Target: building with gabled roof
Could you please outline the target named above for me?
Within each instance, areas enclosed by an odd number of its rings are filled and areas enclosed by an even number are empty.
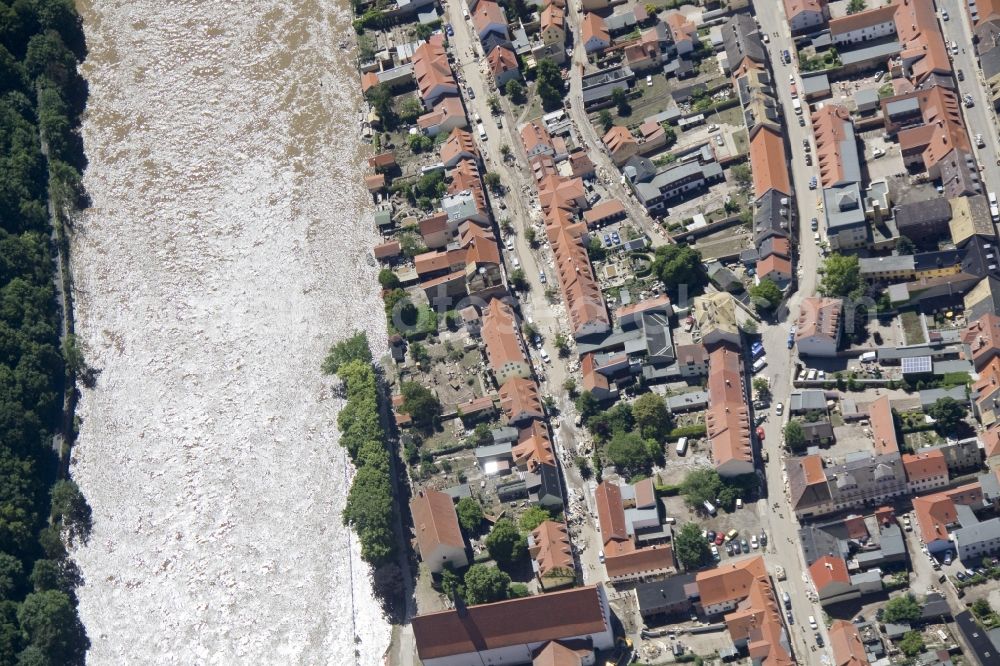
[[[672,39],[678,54],[682,56],[691,53],[694,49],[694,44],[697,37],[697,27],[690,21],[679,11],[674,10],[668,12],[664,20],[670,31]]]
[[[610,34],[605,20],[600,16],[592,12],[588,12],[584,14],[580,24],[580,31],[581,37],[585,50],[588,54],[602,51],[608,48],[611,44]]]
[[[988,312],[975,321],[967,325],[962,334],[962,341],[968,351],[966,357],[972,359],[974,367],[978,371],[982,370],[992,359],[1000,355],[1000,315]]]
[[[701,335],[702,343],[707,346],[722,342],[730,343],[739,348],[741,344],[741,336],[736,316],[736,309],[734,297],[730,294],[723,292],[716,293],[699,296],[694,299],[692,316]]]
[[[482,320],[481,335],[485,345],[490,368],[496,381],[502,385],[512,377],[531,378],[532,372],[520,335],[518,323],[511,306],[498,299],[492,299],[486,307]]]
[[[540,23],[539,32],[542,42],[546,44],[564,45],[566,41],[566,23],[565,8],[553,3],[549,3],[542,11],[540,15]]]
[[[481,42],[485,44],[490,35],[495,35],[504,41],[510,42],[510,38],[507,26],[507,21],[504,10],[495,0],[480,0],[475,4],[475,8],[470,10],[472,23]]]
[[[840,299],[821,297],[807,297],[802,300],[799,317],[796,322],[795,340],[800,355],[807,356],[830,357],[836,356],[840,338],[843,303]]]
[[[501,386],[499,392],[501,408],[506,416],[509,424],[516,426],[530,420],[544,418],[544,414],[537,384],[534,379],[517,376],[512,376]]]
[[[763,557],[756,556],[747,559],[728,561],[714,568],[696,574],[696,581],[703,613],[707,616],[717,615],[735,609],[739,601],[747,597],[755,581],[768,576]]]
[[[743,360],[738,348],[722,343],[709,350],[709,369],[708,384],[709,406],[705,414],[706,432],[712,451],[713,462],[720,476],[728,477],[754,473],[754,468],[750,416],[746,400],[746,387],[744,383]]]
[[[615,642],[611,623],[611,614],[603,586],[587,586],[493,603],[467,607],[462,604],[455,609],[420,615],[411,619],[418,655],[424,666],[464,666],[472,662],[516,664],[531,662],[533,655],[551,641],[581,641],[592,650],[609,650]]]
[[[843,106],[828,103],[812,113],[812,123],[816,140],[816,154],[820,175],[820,182],[824,188],[837,187],[861,181],[860,161],[853,123],[849,111]]]
[[[502,45],[496,45],[489,53],[487,57],[487,63],[492,77],[498,89],[504,87],[509,81],[519,79],[521,75],[517,58],[514,52],[506,46]]]
[[[793,34],[809,31],[824,24],[830,16],[827,3],[822,0],[784,0],[785,15]]]
[[[442,144],[439,153],[443,164],[446,169],[454,168],[460,161],[467,160],[478,162],[480,158],[480,153],[471,132],[460,128],[455,128],[450,133],[447,140]]]
[[[659,530],[661,525],[655,498],[651,484],[620,485],[604,480],[595,490],[595,500],[603,545],[604,563],[610,581],[615,584],[653,579],[676,570],[672,548],[667,544],[640,545],[640,536],[644,530]],[[650,485],[649,490],[644,490],[643,485]]]
[[[782,134],[764,125],[752,138],[750,144],[750,157],[753,185],[754,199],[758,200],[772,190],[788,197],[791,191],[790,179]]]
[[[532,568],[540,583],[545,587],[544,583],[546,578],[572,578],[575,574],[575,563],[566,523],[547,520],[538,525],[528,536],[528,549],[529,555],[532,559]]]
[[[603,137],[602,140],[615,165],[620,167],[632,157],[638,153],[639,147],[637,140],[627,128],[623,126],[612,126]]]
[[[533,472],[537,471],[540,466],[555,466],[556,460],[547,426],[542,420],[533,420],[519,431],[517,444],[513,446],[512,451],[513,461],[517,467]]]
[[[870,666],[865,646],[861,639],[857,626],[853,623],[846,620],[838,619],[833,621],[828,630],[830,646],[833,654],[833,666]]]
[[[469,565],[465,544],[452,499],[448,494],[434,490],[427,489],[419,492],[410,504],[416,540],[421,559],[432,573],[439,573],[447,566],[457,569]]]
[[[413,60],[414,75],[425,109],[432,109],[440,99],[446,96],[458,96],[458,88],[444,48],[440,41],[430,40],[418,47],[414,53]]]
[[[949,480],[949,474],[943,451],[939,449],[934,449],[927,451],[920,451],[916,454],[904,454],[901,459],[907,476],[908,490],[912,493],[922,492],[947,485]]]
[[[445,96],[439,98],[430,111],[418,117],[417,122],[418,128],[431,138],[440,134],[449,132],[455,129],[468,127],[468,120],[460,97],[454,96]]]
[[[974,414],[981,424],[988,428],[995,424],[1000,418],[1000,357],[993,357],[986,366],[979,371],[978,376],[971,389],[971,397],[974,410]]]
[[[873,401],[869,407],[869,417],[874,441],[873,446],[876,454],[882,455],[900,452],[895,426],[895,422],[891,407],[889,396],[885,395]]]
[[[859,507],[873,503],[879,504],[907,494],[906,479],[900,453],[876,454],[865,452],[851,453],[842,461],[824,468],[822,456],[812,455],[790,459],[785,463],[793,509],[799,519],[823,515],[846,509]]]
[[[941,555],[945,550],[955,550],[951,532],[959,523],[958,505],[972,506],[981,508],[983,504],[983,495],[982,488],[978,481],[955,488],[928,495],[913,498],[912,504],[921,539],[931,555]]]
[[[822,606],[860,597],[861,593],[851,582],[851,578],[844,559],[838,556],[827,555],[816,560],[808,567]]]

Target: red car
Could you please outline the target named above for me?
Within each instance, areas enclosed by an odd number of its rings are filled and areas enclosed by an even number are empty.
[[[758,426],[757,431],[757,435],[760,440],[764,440],[765,438],[765,433],[764,429],[760,426]]]
[[[724,540],[724,534],[721,532],[719,532],[716,537],[715,542],[716,545],[719,546],[723,544]]]

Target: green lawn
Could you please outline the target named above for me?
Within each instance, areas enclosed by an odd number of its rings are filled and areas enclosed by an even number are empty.
[[[900,314],[901,323],[903,328],[905,339],[905,344],[910,345],[926,343],[921,322],[921,315],[913,311],[908,311]]]

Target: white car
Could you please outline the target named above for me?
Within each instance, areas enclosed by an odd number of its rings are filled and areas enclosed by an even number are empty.
[[[814,617],[810,615],[808,618],[808,621],[811,629],[815,630],[819,627],[818,626]]]
[[[752,535],[750,542],[751,547],[755,550],[758,549],[759,545],[756,535]]]
[[[947,11],[948,10],[942,10],[941,15],[942,20],[944,21],[948,21],[949,19],[949,15]]]
[[[985,147],[985,142],[983,137],[981,133],[977,133],[975,136],[975,140],[978,147],[981,148]]]
[[[777,416],[781,416],[783,413],[783,404],[782,402],[778,402],[775,407],[775,412]]]
[[[539,353],[542,360],[546,363],[550,363],[551,361],[550,355],[549,355],[545,349],[541,349]]]
[[[647,75],[646,79],[646,83],[647,87],[651,87],[653,84],[652,79],[652,75]]]
[[[873,153],[873,158],[877,158],[881,157],[885,155],[885,150],[880,147],[875,147],[873,150],[872,155]]]

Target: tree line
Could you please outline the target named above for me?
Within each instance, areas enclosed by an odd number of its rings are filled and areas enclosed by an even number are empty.
[[[58,459],[51,445],[62,415],[62,397],[71,379],[60,343],[48,202],[65,211],[85,202],[79,175],[86,164],[77,125],[86,100],[86,86],[76,69],[85,52],[83,32],[72,0],[0,0],[0,637],[0,665],[82,664],[89,644],[77,614],[75,589],[81,579],[67,555],[65,543],[86,538],[90,523],[90,510],[73,481],[58,479]],[[48,145],[48,158],[43,154],[41,136]]]

